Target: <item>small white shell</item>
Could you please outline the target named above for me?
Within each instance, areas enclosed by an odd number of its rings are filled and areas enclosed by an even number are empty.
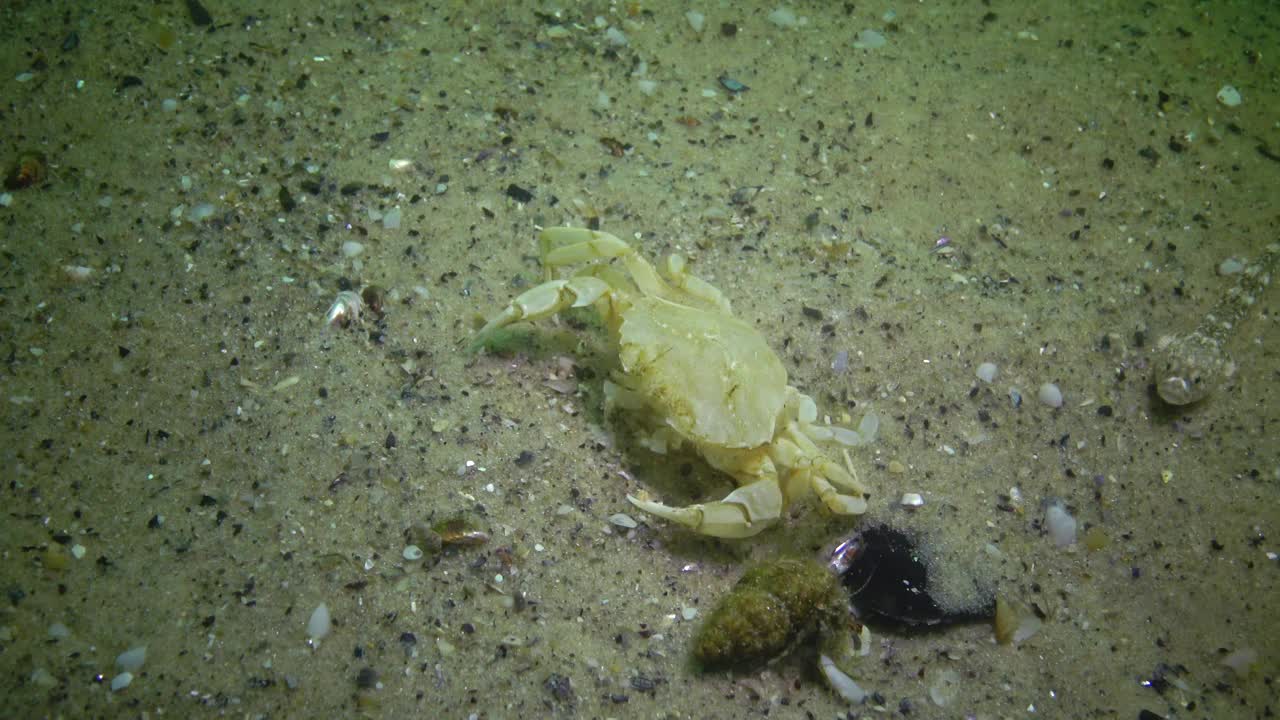
[[[869,694],[856,683],[850,676],[839,669],[831,658],[824,654],[819,659],[821,672],[833,690],[850,703],[861,704]]]

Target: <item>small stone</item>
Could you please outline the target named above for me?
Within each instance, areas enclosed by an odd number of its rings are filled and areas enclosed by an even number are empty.
[[[987,383],[993,382],[998,374],[998,368],[994,363],[988,362],[982,362],[977,368],[975,373],[977,378]]]
[[[1064,548],[1074,544],[1076,540],[1077,521],[1060,503],[1055,502],[1046,508],[1045,517],[1045,523],[1051,537],[1057,547]]]
[[[133,677],[132,673],[128,672],[123,672],[113,677],[110,687],[113,692],[117,692],[126,688],[131,684]]]
[[[630,529],[638,526],[638,523],[630,516],[624,513],[617,513],[609,516],[609,522],[614,525],[621,527]]]
[[[423,551],[419,546],[410,544],[406,546],[402,551],[402,555],[404,559],[411,562],[421,560],[424,554]]]
[[[901,506],[908,508],[917,508],[924,505],[924,499],[920,493],[903,493],[901,500]]]
[[[1216,95],[1216,98],[1219,103],[1227,107],[1234,107],[1239,106],[1242,102],[1242,97],[1238,89],[1231,85],[1223,85]]]
[[[697,617],[698,612],[697,608],[687,606],[682,608],[681,613],[683,620],[690,621]]]
[[[896,459],[890,461],[887,466],[888,472],[894,475],[901,475],[905,473],[906,469],[905,465]]]
[[[329,610],[326,604],[322,603],[315,608],[311,615],[307,624],[307,636],[313,642],[323,639],[331,631],[331,618]]]
[[[146,655],[146,646],[136,646],[118,655],[116,659],[116,664],[119,669],[128,672],[133,672],[139,670],[145,661]]]
[[[1045,383],[1039,388],[1038,397],[1041,402],[1051,407],[1056,408],[1062,407],[1064,401],[1061,390],[1054,383]]]

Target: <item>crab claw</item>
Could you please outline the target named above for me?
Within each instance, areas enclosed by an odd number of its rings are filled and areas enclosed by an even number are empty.
[[[743,538],[753,536],[766,528],[780,517],[783,504],[782,493],[776,481],[765,479],[736,489],[720,501],[680,507],[673,507],[628,495],[627,500],[643,511],[686,526],[701,534],[725,538]]]

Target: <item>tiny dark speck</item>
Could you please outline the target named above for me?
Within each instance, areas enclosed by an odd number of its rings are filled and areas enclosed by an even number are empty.
[[[118,346],[118,354],[120,358],[125,358],[129,356],[132,350],[124,346]]]
[[[1112,406],[1108,405],[1102,405],[1097,408],[1097,415],[1104,417],[1111,417],[1113,414],[1113,410]]]
[[[807,306],[803,306],[802,311],[805,316],[811,319],[817,320],[821,320],[823,316],[820,310]]]
[[[376,143],[382,143],[389,139],[390,133],[386,131],[383,131],[372,134],[370,137],[371,140]]]
[[[527,204],[535,198],[532,192],[513,183],[506,188],[506,195],[517,202]]]
[[[143,81],[140,77],[133,75],[125,75],[120,78],[116,89],[119,91],[143,85]]]
[[[384,443],[385,447],[389,450],[395,448],[397,443],[397,439],[394,433],[389,432],[385,439]]]
[[[517,466],[526,466],[532,462],[534,458],[534,453],[528,450],[522,450],[514,461]]]

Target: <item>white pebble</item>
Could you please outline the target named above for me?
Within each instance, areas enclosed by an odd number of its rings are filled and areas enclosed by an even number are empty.
[[[685,13],[685,16],[691,28],[696,33],[701,33],[705,27],[705,16],[698,11],[690,10]]]
[[[681,613],[684,620],[688,621],[692,620],[697,617],[698,612],[697,608],[687,606],[683,607]]]
[[[342,253],[345,257],[352,258],[357,256],[363,252],[364,247],[362,243],[348,240],[342,244]]]
[[[128,672],[123,672],[113,677],[110,687],[113,692],[117,692],[126,688],[131,684],[133,677],[132,673]]]
[[[405,547],[402,552],[403,558],[408,561],[415,561],[420,560],[423,556],[423,550],[416,545],[411,544]]]
[[[873,412],[868,412],[862,419],[859,424],[858,433],[863,443],[869,443],[874,442],[878,435],[879,419],[877,415]]]
[[[188,219],[193,222],[201,222],[208,219],[214,215],[215,209],[211,203],[198,203],[190,208],[188,212]]]
[[[1049,383],[1045,383],[1039,388],[1038,397],[1041,402],[1053,408],[1060,408],[1063,404],[1063,396],[1061,391],[1055,384]]]
[[[783,7],[779,7],[767,15],[767,20],[778,27],[787,28],[792,28],[796,26],[798,22],[797,17],[794,12],[789,8]]]
[[[1244,269],[1244,264],[1240,259],[1232,257],[1222,261],[1218,268],[1219,275],[1231,275],[1241,273]]]
[[[916,508],[924,505],[924,499],[920,493],[903,493],[900,503],[903,507],[912,508]]]
[[[146,646],[136,646],[120,654],[116,659],[116,666],[123,671],[132,672],[139,670],[145,661],[146,655]]]
[[[617,46],[626,46],[628,43],[628,39],[623,31],[611,26],[606,30],[605,35],[607,41],[611,44]]]
[[[329,634],[331,627],[331,618],[330,611],[323,602],[312,613],[307,624],[307,635],[310,640],[314,642],[322,639]]]
[[[64,623],[52,623],[48,629],[48,634],[51,639],[56,640],[64,639],[70,636],[70,630]]]
[[[400,228],[402,219],[402,210],[398,207],[388,210],[382,219],[382,224],[385,229],[396,229]]]
[[[882,47],[887,44],[887,37],[876,31],[871,29],[867,29],[860,32],[852,45],[855,49],[876,49]]]
[[[642,79],[637,81],[637,86],[641,93],[647,96],[651,96],[655,94],[657,85],[655,81],[647,79]]]
[[[638,523],[630,516],[624,513],[617,513],[609,516],[609,522],[617,526],[630,529],[637,527]]]
[[[1056,546],[1062,548],[1073,545],[1076,541],[1077,520],[1059,503],[1055,502],[1046,508],[1045,519],[1048,531]]]
[[[983,362],[976,368],[976,377],[987,383],[992,383],[998,375],[998,367],[994,363],[988,362]]]
[[[161,104],[162,110],[166,112],[175,112],[178,107],[178,101],[172,98],[165,98]]]
[[[1216,98],[1218,102],[1227,107],[1234,107],[1239,106],[1242,102],[1242,97],[1238,89],[1231,85],[1224,85],[1217,93]]]

